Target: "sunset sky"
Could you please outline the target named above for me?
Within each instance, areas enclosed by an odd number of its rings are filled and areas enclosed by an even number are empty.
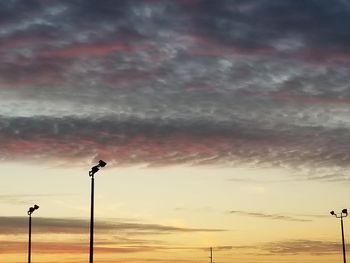
[[[0,0],[0,263],[27,263],[28,208],[37,203],[40,207],[33,215],[32,244],[32,263],[88,263],[89,245],[90,182],[88,171],[101,159],[108,163],[95,177],[95,263],[209,263],[209,247],[213,247],[215,263],[325,263],[342,261],[340,221],[330,215],[328,211],[350,208],[350,48],[350,2],[344,0],[74,0]],[[350,242],[350,225],[345,218],[345,239]]]

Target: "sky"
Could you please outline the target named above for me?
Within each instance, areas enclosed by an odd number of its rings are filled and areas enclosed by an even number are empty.
[[[350,179],[350,155],[348,141],[350,134],[350,31],[350,3],[345,0],[278,0],[0,0],[0,234],[0,261],[7,263],[27,263],[28,209],[36,203],[41,207],[33,213],[32,246],[32,261],[38,263],[87,263],[89,249],[90,181],[87,171],[101,159],[108,163],[95,176],[95,262],[104,263],[209,263],[209,248],[213,247],[215,263],[287,263],[342,262],[340,221],[328,213],[332,210],[338,212],[348,207]],[[345,217],[345,240],[349,240],[347,221]]]

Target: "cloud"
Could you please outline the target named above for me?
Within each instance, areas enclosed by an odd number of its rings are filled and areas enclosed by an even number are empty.
[[[208,229],[192,228],[178,227],[156,224],[135,223],[114,221],[97,221],[95,224],[96,232],[105,233],[121,232],[135,235],[142,234],[148,234],[152,235],[163,234],[201,232],[217,232],[226,231],[223,229]],[[45,218],[35,217],[35,228],[37,233],[46,234],[48,233],[53,234],[83,234],[88,233],[89,225],[89,221],[81,219],[67,219]],[[0,234],[4,235],[11,234],[23,234],[27,233],[27,224],[28,219],[24,217],[0,217]]]
[[[97,0],[52,1],[18,0],[1,4],[0,55],[2,62],[0,66],[0,95],[2,102],[0,122],[1,160],[34,160],[107,157],[110,164],[129,165],[144,163],[150,165],[188,164],[193,165],[227,165],[246,164],[256,167],[281,167],[295,170],[311,180],[348,181],[349,152],[344,145],[350,126],[348,119],[349,113],[350,89],[346,84],[350,76],[348,69],[349,59],[348,51],[349,33],[344,25],[348,24],[350,8],[346,2],[339,0],[328,2],[311,1],[300,3],[290,0],[279,2],[250,0],[246,1],[211,0],[151,1],[107,1],[102,4]]]
[[[28,200],[28,197],[34,197],[34,194],[33,196],[27,195],[0,195],[0,200],[3,202],[8,204],[9,203],[17,205],[21,205],[31,203],[31,200]]]
[[[323,129],[311,127],[296,128],[291,125],[280,126],[275,129],[267,125],[240,121],[220,121],[203,118],[199,119],[192,118],[180,120],[166,120],[135,118],[126,117],[115,117],[96,119],[75,118],[71,117],[59,118],[4,118],[0,120],[0,127],[1,131],[0,140],[3,146],[0,152],[3,160],[24,159],[40,160],[56,158],[66,160],[81,158],[104,158],[112,165],[126,165],[141,164],[158,165],[181,164],[201,165],[208,164],[222,164],[233,165],[239,163],[254,165],[284,167],[302,170],[306,167],[317,168],[319,177],[315,177],[308,174],[304,175],[313,179],[327,179],[322,176],[330,172],[335,173],[342,172],[334,179],[341,180],[346,180],[347,176],[346,170],[350,156],[343,143],[347,136],[347,129]]]
[[[270,214],[258,212],[254,212],[238,211],[233,210],[228,212],[231,214],[241,215],[245,216],[261,218],[273,220],[291,221],[296,222],[311,222],[312,220],[303,218],[285,215],[274,214]]]
[[[224,0],[213,3],[209,0],[205,0],[198,3],[195,10],[198,30],[202,30],[220,40],[223,40],[229,43],[238,43],[243,46],[255,46],[268,45],[283,40],[291,40],[301,38],[306,46],[320,47],[344,47],[349,43],[348,33],[340,21],[345,22],[349,20],[348,14],[350,10],[348,4],[343,1],[327,2],[316,2],[312,1],[300,3],[290,0],[279,2],[248,0],[250,1],[234,1]]]
[[[271,242],[267,242],[262,244],[256,244],[241,246],[220,246],[212,248],[218,251],[224,250],[223,251],[235,249],[240,251],[240,253],[248,255],[261,256],[272,256],[297,255],[301,254],[308,255],[315,255],[320,256],[337,254],[341,254],[341,243],[336,242],[332,241],[322,240],[294,239],[286,239],[288,240],[283,240]]]
[[[341,244],[336,242],[328,241],[306,240],[301,239],[299,240],[288,240],[277,242],[272,242],[267,244],[263,246],[263,250],[267,251],[272,254],[277,255],[284,255],[307,254],[323,255],[332,254],[337,254],[341,253]]]
[[[58,254],[62,253],[65,254],[84,254],[88,252],[89,248],[88,243],[84,242],[41,242],[36,241],[32,246],[32,249],[36,251],[36,253],[43,254],[53,253]],[[105,244],[107,243],[94,242],[94,250],[98,253],[104,254],[115,253],[119,254],[124,253],[129,253],[148,252],[150,251],[168,249],[164,246],[138,245],[121,245],[117,243],[113,243]],[[21,251],[25,251],[27,246],[27,242],[17,241],[2,241],[1,244],[4,249],[2,252],[5,254],[17,254]]]
[[[150,239],[151,236],[167,235],[185,233],[214,232],[227,231],[223,229],[212,229],[179,227],[157,224],[151,224],[118,220],[95,221],[95,231],[98,236],[94,243],[96,252],[103,254],[126,254],[143,252],[181,250],[202,250],[202,248],[175,245],[162,241]],[[36,253],[43,254],[51,253],[58,254],[86,254],[88,251],[88,242],[82,241],[83,236],[88,236],[89,226],[89,221],[81,219],[71,219],[67,218],[63,219],[35,217],[32,224],[35,235],[42,236],[46,240],[40,240],[40,238],[33,243],[32,248]],[[27,242],[18,239],[23,235],[27,235],[28,231],[28,218],[22,217],[0,217],[0,236],[4,239],[0,243],[3,249],[1,253],[8,254],[17,254],[26,251]],[[56,238],[52,236],[64,234],[64,238]],[[46,238],[49,233],[52,238]]]
[[[217,251],[222,251],[239,250],[252,249],[256,249],[256,246],[252,245],[246,245],[236,246],[232,246],[226,245],[228,246],[220,246],[212,247],[214,251],[214,253]],[[208,248],[205,249],[208,250]]]
[[[53,194],[31,195],[32,194],[18,194],[6,195],[0,194],[0,201],[4,202],[2,203],[17,205],[21,205],[25,204],[26,205],[30,205],[33,203],[34,199],[42,198],[46,198],[52,196],[57,196]]]

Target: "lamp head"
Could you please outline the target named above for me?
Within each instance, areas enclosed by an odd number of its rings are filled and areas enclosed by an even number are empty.
[[[33,207],[30,207],[27,213],[29,215],[30,215],[36,210],[40,207],[39,206],[35,204]]]
[[[335,215],[335,212],[333,211],[330,212],[331,215]]]
[[[348,213],[347,209],[343,209],[342,212],[343,213],[347,215]]]
[[[102,160],[100,160],[98,166],[103,167],[105,167],[107,163]]]
[[[94,166],[92,167],[90,172],[93,174],[95,174],[98,170],[99,172],[99,170],[98,166]]]
[[[100,167],[105,167],[107,163],[102,160],[100,160],[98,164],[98,165],[92,167],[90,171],[89,172],[89,176],[93,176],[96,172],[98,172]]]

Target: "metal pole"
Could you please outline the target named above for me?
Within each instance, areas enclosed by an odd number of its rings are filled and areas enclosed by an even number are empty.
[[[28,263],[32,262],[31,261],[31,214],[29,214],[29,235],[28,250]]]
[[[212,247],[210,247],[210,262],[213,263],[213,258]]]
[[[91,179],[91,208],[90,225],[90,252],[89,263],[93,263],[93,244],[94,226],[94,177],[92,174]]]
[[[341,215],[341,224],[342,240],[343,255],[343,259],[344,263],[346,263],[346,251],[345,246],[344,231],[343,220],[343,216]]]

